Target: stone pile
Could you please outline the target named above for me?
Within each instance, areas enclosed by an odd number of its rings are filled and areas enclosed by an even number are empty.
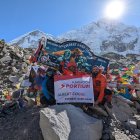
[[[28,59],[30,55],[31,52],[29,51],[18,47],[12,46],[7,45],[2,39],[0,42],[0,89],[2,90],[6,89],[10,89],[11,88],[12,90],[15,89],[16,84],[18,84],[22,79],[24,75],[27,71],[27,67],[29,64]]]
[[[105,105],[105,107],[109,115],[110,116],[102,119],[103,121],[104,126],[102,138],[104,140],[110,139],[123,140],[139,140],[140,138],[140,115],[135,106],[135,104],[131,104],[129,101],[124,98],[120,96],[113,96],[113,98],[112,102],[113,106],[111,109],[109,108]]]
[[[118,54],[112,52],[111,54],[111,52],[109,53],[103,54],[102,57],[103,57],[110,60],[110,66],[109,64],[110,69],[117,69],[121,67],[126,67],[127,65],[134,64],[138,63],[137,57],[138,59],[139,55],[127,55],[125,56]]]

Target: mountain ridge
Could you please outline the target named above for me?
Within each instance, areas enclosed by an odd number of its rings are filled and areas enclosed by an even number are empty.
[[[69,31],[59,36],[55,37],[53,35],[47,34],[39,30],[35,30],[25,34],[15,39],[8,43],[11,45],[19,46],[23,48],[32,48],[37,47],[38,41],[42,36],[44,36],[49,39],[60,42],[63,42],[69,40],[74,40],[79,41],[85,44],[90,47],[92,51],[96,54],[104,54],[110,52],[112,52],[117,53],[122,55],[131,54],[139,54],[140,52],[140,28],[138,28],[134,26],[129,26],[122,23],[115,22],[111,22],[106,20],[98,20],[100,21],[90,23],[87,25],[85,25],[78,29]]]

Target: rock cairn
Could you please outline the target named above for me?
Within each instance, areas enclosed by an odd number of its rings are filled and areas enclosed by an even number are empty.
[[[21,81],[24,76],[24,75],[27,71],[27,66],[28,68],[29,63],[28,59],[31,53],[31,50],[21,48],[14,46],[10,46],[6,44],[4,40],[0,40],[0,90],[9,89],[15,90],[16,84],[17,84]]]

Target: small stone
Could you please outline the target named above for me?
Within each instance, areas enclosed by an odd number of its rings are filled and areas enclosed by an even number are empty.
[[[19,72],[18,71],[15,67],[12,67],[12,71],[15,73]]]
[[[135,129],[135,133],[139,136],[140,136],[140,129]]]
[[[105,133],[109,133],[109,129],[106,129],[102,132]]]
[[[10,56],[6,56],[2,58],[0,60],[2,62],[4,62],[12,60]]]
[[[17,83],[19,79],[17,76],[9,76],[9,80],[14,83]]]
[[[140,119],[138,120],[137,121],[137,126],[139,130],[140,128]]]
[[[139,138],[139,135],[135,134],[135,137],[138,138]]]
[[[127,130],[124,132],[128,135],[129,134],[129,130]]]
[[[115,140],[115,134],[111,133],[109,134],[110,140]]]
[[[127,125],[131,128],[136,129],[137,127],[137,122],[134,120],[128,120],[126,124]]]
[[[109,140],[110,138],[108,134],[104,134],[106,135],[103,135],[102,140]]]

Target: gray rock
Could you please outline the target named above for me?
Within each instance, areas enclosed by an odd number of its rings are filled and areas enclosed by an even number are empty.
[[[27,101],[28,106],[33,107],[35,104],[35,99],[31,98],[30,98],[27,96],[25,96],[25,100]]]
[[[137,102],[135,102],[135,106],[138,112],[139,110],[140,112],[140,104]]]
[[[118,131],[115,133],[115,139],[118,140],[130,140],[130,139],[127,135],[122,133]]]
[[[16,53],[16,55],[20,58],[24,57],[23,56],[23,52],[21,53]]]
[[[26,55],[24,56],[26,60],[28,60],[30,56],[31,55]]]
[[[19,70],[14,67],[12,67],[12,71],[15,73],[19,72],[17,71]]]
[[[113,107],[114,108],[110,109],[110,112],[115,119],[121,121],[122,122],[126,121],[131,118],[134,116],[132,115],[136,112],[125,102],[124,102],[121,100],[116,96],[114,96],[112,100]]]
[[[22,64],[22,69],[24,69],[28,66],[27,65],[24,61]]]
[[[139,136],[140,136],[140,129],[135,129],[135,133]]]
[[[133,118],[136,120],[137,124],[137,128],[140,129],[140,115],[136,115],[136,113]]]
[[[102,130],[103,126],[102,125],[102,121],[89,116],[83,112],[80,108],[75,107],[71,105],[57,105],[41,110],[40,115],[40,125],[44,139],[45,140],[98,140],[101,138],[102,134]]]
[[[139,130],[140,128],[140,120],[137,120],[137,126]]]
[[[6,56],[2,58],[0,60],[2,62],[4,62],[12,60],[10,56]]]
[[[115,135],[112,131],[112,133],[109,133],[109,136],[110,140],[115,140]]]
[[[109,140],[110,138],[108,134],[104,134],[106,135],[103,135],[102,140]]]
[[[8,51],[6,47],[4,47],[2,51],[5,53],[7,53],[7,51]]]
[[[134,120],[129,120],[125,123],[131,128],[136,129],[137,127],[137,122]]]
[[[129,130],[127,130],[124,132],[128,135],[129,134]]]
[[[99,115],[106,116],[107,117],[108,116],[107,112],[100,107],[98,106],[92,106],[88,107],[92,110],[93,110],[93,112],[97,113]]]
[[[11,76],[10,75],[9,80],[14,83],[18,83],[19,82],[19,78],[16,76]]]

